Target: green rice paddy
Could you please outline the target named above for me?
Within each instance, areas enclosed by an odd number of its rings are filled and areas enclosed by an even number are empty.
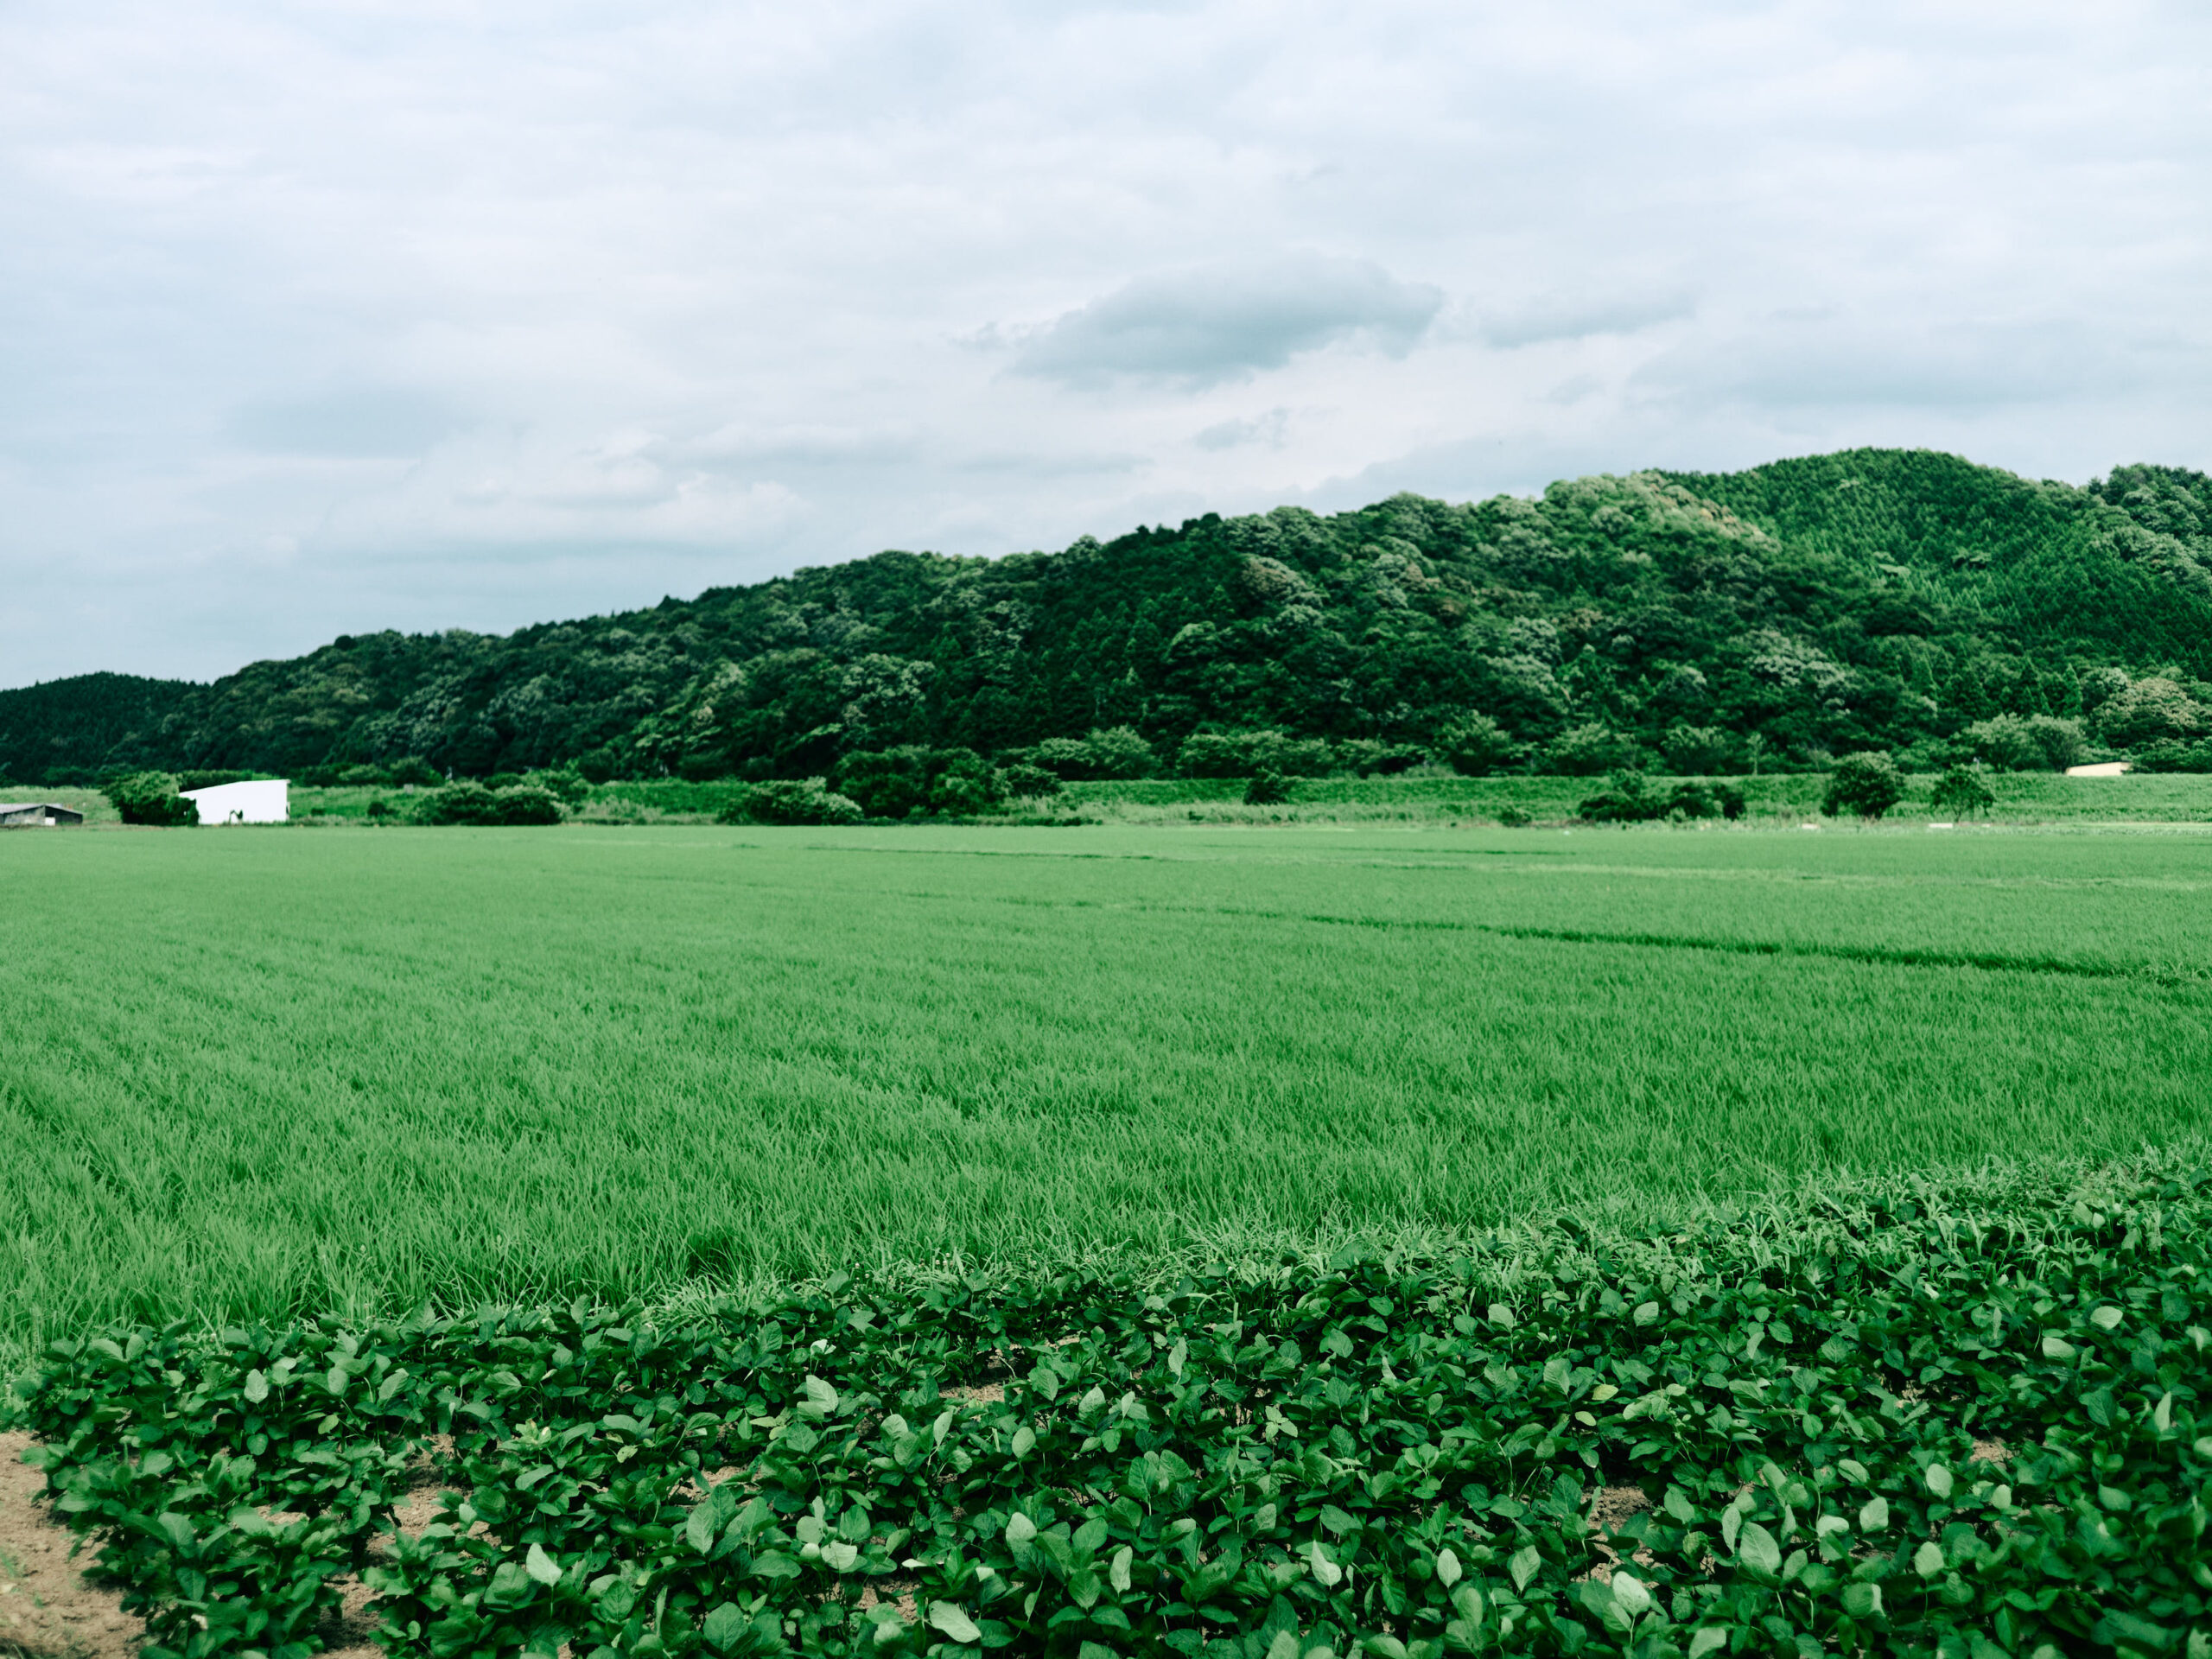
[[[2212,836],[2201,831],[1599,830],[1168,825],[1066,829],[390,830],[20,833],[0,841],[0,1346],[123,1318],[243,1318],[594,1291],[615,1299],[718,1281],[950,1258],[1035,1263],[1490,1226],[1560,1208],[1631,1226],[1844,1173],[1874,1173],[2044,1156],[2113,1156],[2202,1132],[2212,1056]]]

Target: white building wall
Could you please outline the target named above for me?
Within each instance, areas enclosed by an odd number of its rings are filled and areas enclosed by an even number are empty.
[[[249,823],[280,823],[289,822],[289,780],[250,780],[181,792],[183,798],[194,802],[200,824]]]

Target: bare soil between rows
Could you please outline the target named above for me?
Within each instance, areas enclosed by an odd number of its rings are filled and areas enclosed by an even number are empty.
[[[28,1433],[0,1433],[0,1659],[135,1659],[146,1636],[143,1619],[123,1611],[120,1592],[86,1574],[96,1552],[88,1546],[72,1557],[74,1538],[41,1500],[45,1477],[22,1459],[34,1442]],[[340,1613],[319,1631],[329,1659],[383,1659],[372,1640],[377,1621],[368,1610],[369,1590],[357,1580],[347,1580]],[[394,1510],[401,1531],[416,1536],[435,1517],[440,1491],[434,1471],[425,1461],[424,1481],[406,1493]]]
[[[72,1560],[73,1535],[50,1519],[47,1507],[37,1500],[44,1487],[44,1475],[21,1460],[33,1442],[28,1433],[0,1433],[0,1655],[33,1656],[36,1659],[134,1659],[143,1636],[143,1622],[122,1611],[120,1592],[87,1581],[78,1568],[89,1563],[89,1553]]]

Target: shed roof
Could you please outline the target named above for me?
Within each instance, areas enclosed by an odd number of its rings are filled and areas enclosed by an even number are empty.
[[[79,822],[82,821],[84,814],[79,810],[58,803],[41,801],[0,802],[0,819],[35,813],[41,817],[59,817]]]

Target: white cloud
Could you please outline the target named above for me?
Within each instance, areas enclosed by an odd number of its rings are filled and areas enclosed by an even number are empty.
[[[246,10],[200,0],[25,0],[0,15],[0,685],[99,667],[204,675],[372,626],[502,628],[901,546],[989,553],[1291,499],[1337,506],[1400,487],[1457,496],[1648,464],[1720,467],[1842,443],[1936,444],[2025,471],[2078,478],[2130,458],[2212,464],[2202,283],[2212,232],[2198,205],[2212,143],[2199,67],[2212,55],[2212,12],[2174,0],[1599,3],[1565,10],[1399,0],[925,8],[907,0],[585,6],[581,0],[286,0]]]
[[[1281,450],[1287,440],[1291,411],[1279,406],[1257,417],[1234,417],[1216,423],[1195,434],[1191,441],[1202,450],[1219,451],[1256,443]]]
[[[1554,296],[1518,310],[1486,318],[1479,327],[1483,338],[1491,345],[1509,348],[1551,341],[1580,340],[1594,335],[1635,334],[1658,324],[1688,318],[1694,311],[1694,299],[1685,293],[1663,293],[1602,299],[1573,299]]]
[[[1271,260],[1238,260],[1142,276],[1021,338],[1015,355],[1015,372],[1082,388],[1097,388],[1122,378],[1157,380],[1194,388],[1249,379],[1256,372],[1284,367],[1294,356],[1353,340],[1395,356],[1404,356],[1435,317],[1445,296],[1434,287],[1402,283],[1371,262],[1296,254]]]

